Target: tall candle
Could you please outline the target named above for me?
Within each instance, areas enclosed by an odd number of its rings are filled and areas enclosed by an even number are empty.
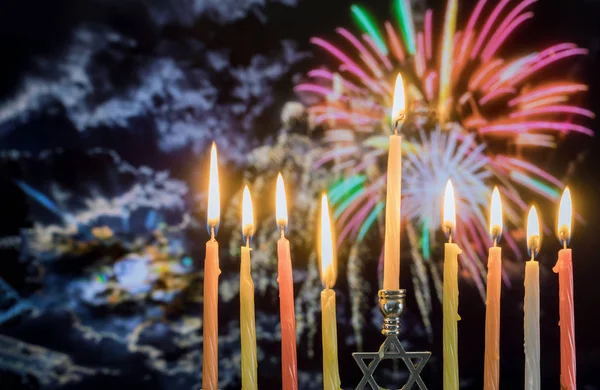
[[[459,390],[458,349],[458,344],[457,323],[460,319],[458,312],[458,255],[462,252],[458,245],[452,242],[456,224],[454,192],[450,179],[447,184],[444,199],[444,208],[443,227],[448,237],[449,242],[445,244],[445,248],[443,272],[443,383],[443,390]]]
[[[576,361],[575,338],[574,315],[573,292],[572,250],[567,247],[569,241],[571,236],[572,216],[572,208],[571,195],[568,186],[564,191],[560,202],[558,224],[558,236],[563,248],[559,251],[557,264],[553,269],[559,276],[559,298],[561,369],[560,380],[561,386],[561,390],[574,390],[577,388],[576,383]]]
[[[277,224],[280,228],[281,236],[277,243],[278,263],[278,276],[277,280],[279,284],[280,308],[281,340],[282,384],[282,390],[298,390],[296,341],[295,317],[294,298],[294,290],[291,259],[290,252],[290,242],[286,239],[284,235],[288,222],[286,197],[283,179],[280,172],[277,178],[276,193],[276,216]]]
[[[241,352],[242,390],[257,390],[257,351],[255,317],[254,290],[254,286],[251,275],[250,254],[251,250],[250,245],[250,241],[254,232],[254,220],[252,207],[252,203],[248,186],[245,186],[243,193],[242,216],[242,229],[244,238],[246,243],[241,249],[240,288],[240,318]]]
[[[391,117],[394,130],[394,134],[390,135],[390,140],[388,156],[387,181],[384,256],[384,275],[383,288],[386,290],[398,290],[400,277],[400,236],[401,208],[402,156],[402,137],[398,135],[398,129],[404,117],[405,105],[405,100],[403,82],[401,74],[398,74],[396,81],[393,106]]]
[[[337,268],[336,259],[333,242],[333,232],[331,224],[327,196],[323,193],[321,201],[321,218],[319,244],[320,248],[319,253],[321,276],[322,281],[325,287],[321,294],[322,322],[323,366],[323,386],[324,390],[337,390],[341,389],[341,383],[339,373],[337,339],[336,300],[335,292],[333,289],[337,276]]]
[[[207,223],[211,239],[206,244],[206,255],[204,269],[204,297],[203,320],[203,351],[202,384],[203,390],[218,390],[218,278],[220,273],[219,264],[218,243],[215,237],[220,218],[220,198],[218,185],[217,146],[213,143],[211,149],[208,200]]]
[[[490,216],[490,232],[493,242],[493,247],[489,248],[487,284],[486,311],[485,342],[484,367],[484,390],[499,390],[499,374],[500,352],[499,348],[500,330],[500,309],[501,287],[501,248],[497,246],[502,233],[502,209],[499,191],[496,187],[493,192],[492,197]]]
[[[532,206],[529,212],[527,226],[527,242],[528,250],[531,260],[526,262],[525,276],[524,321],[525,374],[525,390],[540,390],[541,386],[540,355],[540,320],[539,313],[540,309],[539,290],[539,265],[535,258],[539,251],[541,243],[539,220],[536,209]]]

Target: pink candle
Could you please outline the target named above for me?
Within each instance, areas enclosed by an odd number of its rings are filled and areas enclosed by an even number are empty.
[[[220,218],[220,198],[218,184],[217,152],[214,142],[211,149],[208,201],[207,224],[209,226],[211,238],[206,244],[206,255],[204,269],[203,348],[202,385],[203,390],[218,390],[218,278],[220,273],[219,264],[218,243],[215,238],[216,231]]]
[[[499,374],[500,352],[499,348],[500,328],[500,307],[501,285],[501,247],[491,247],[489,251],[488,268],[487,285],[485,339],[484,372],[484,390],[499,390]]]
[[[501,258],[501,248],[497,246],[498,241],[502,233],[502,211],[500,195],[498,189],[494,188],[491,205],[490,216],[490,234],[492,238],[494,246],[489,249],[487,284],[486,311],[485,337],[484,374],[484,390],[499,390],[499,380],[500,346],[499,342],[500,336],[500,309],[501,287],[501,275],[502,271]]]
[[[292,268],[290,252],[290,242],[284,237],[284,232],[288,222],[287,213],[287,208],[284,185],[281,174],[279,174],[277,180],[276,213],[277,223],[281,230],[281,236],[278,242],[277,248],[278,258],[278,278],[280,297],[280,320],[281,332],[282,390],[298,390],[296,342],[294,292]]]
[[[220,272],[219,265],[218,242],[213,238],[206,243],[206,254],[204,270],[204,299],[203,322],[203,356],[202,379],[202,390],[218,390],[218,279]]]
[[[562,249],[559,252],[558,261],[553,271],[559,273],[559,299],[560,327],[561,373],[560,377],[561,389],[576,390],[576,361],[575,344],[574,323],[573,290],[572,249]]]
[[[566,188],[562,197],[559,210],[558,229],[558,236],[565,249],[559,250],[558,260],[556,265],[553,269],[559,276],[559,299],[561,367],[560,381],[561,383],[561,390],[574,390],[577,388],[576,383],[576,361],[575,338],[574,315],[573,288],[572,250],[567,248],[571,233],[572,208],[570,190]]]

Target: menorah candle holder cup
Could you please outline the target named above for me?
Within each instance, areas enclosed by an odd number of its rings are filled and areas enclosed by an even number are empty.
[[[353,357],[357,363],[363,374],[363,376],[356,389],[361,390],[369,386],[374,390],[388,390],[383,387],[379,386],[374,377],[374,372],[381,361],[387,359],[402,359],[407,366],[409,373],[408,381],[399,389],[404,390],[411,390],[415,384],[422,390],[428,390],[420,376],[420,373],[431,355],[431,352],[407,352],[403,347],[398,338],[401,328],[401,318],[405,308],[406,294],[405,288],[399,290],[379,290],[378,294],[379,300],[379,307],[384,318],[381,333],[386,336],[386,339],[377,352],[357,352],[353,353]],[[368,365],[365,361],[369,361]]]
[[[379,298],[379,308],[384,317],[384,320],[382,328],[382,334],[386,336],[397,336],[400,334],[401,324],[401,319],[405,306],[406,291],[404,288],[400,290],[379,290],[378,294]]]

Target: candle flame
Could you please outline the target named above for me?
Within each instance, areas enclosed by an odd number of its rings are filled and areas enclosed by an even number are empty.
[[[321,267],[321,279],[326,288],[333,288],[336,280],[336,255],[334,250],[333,233],[328,203],[327,195],[323,193],[321,200],[321,218],[320,222],[319,253]]]
[[[242,214],[242,230],[245,241],[251,239],[254,233],[254,216],[251,197],[249,189],[246,184],[243,191]]]
[[[213,227],[216,231],[220,221],[220,204],[219,181],[217,158],[217,152],[216,145],[213,141],[211,148],[210,166],[209,181],[208,196],[207,219],[207,226],[210,234],[213,235],[211,231]]]
[[[491,203],[490,216],[490,233],[495,246],[502,235],[503,225],[503,215],[501,199],[499,191],[496,186],[493,191]]]
[[[558,223],[557,226],[558,236],[561,243],[566,246],[570,240],[571,236],[572,222],[572,202],[570,190],[568,187],[566,187],[561,198],[559,209]]]
[[[393,98],[393,106],[391,114],[391,124],[394,129],[396,128],[396,122],[401,119],[404,115],[405,111],[405,92],[403,83],[403,79],[401,73],[398,73],[396,80],[395,86],[395,90]]]
[[[287,203],[284,182],[281,173],[279,173],[277,178],[276,187],[276,219],[278,227],[286,228],[288,223]]]
[[[451,180],[448,180],[447,185],[445,191],[444,199],[443,216],[443,228],[447,235],[451,238],[456,226],[456,222],[455,199],[453,186]]]
[[[531,259],[535,258],[539,252],[541,244],[541,235],[540,224],[537,211],[535,207],[536,206],[532,206],[529,212],[527,222],[527,248]]]

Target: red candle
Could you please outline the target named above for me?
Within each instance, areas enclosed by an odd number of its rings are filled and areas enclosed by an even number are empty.
[[[276,194],[276,214],[277,224],[281,230],[281,236],[277,244],[278,254],[278,278],[280,297],[280,314],[282,361],[282,386],[283,390],[298,390],[296,341],[295,317],[293,279],[289,240],[285,239],[284,232],[288,222],[287,211],[287,204],[283,179],[280,172],[277,179]]]
[[[571,235],[572,213],[572,207],[570,190],[566,188],[561,199],[559,210],[558,227],[558,236],[564,248],[559,251],[557,264],[553,269],[559,276],[559,300],[561,368],[560,380],[561,386],[561,390],[574,390],[577,388],[576,383],[576,360],[575,339],[574,316],[573,289],[572,250],[567,248],[568,243]]]
[[[202,386],[203,390],[218,390],[218,278],[220,273],[219,264],[218,243],[215,238],[216,230],[219,223],[220,215],[220,202],[218,184],[217,151],[214,142],[211,149],[208,203],[207,224],[209,226],[211,239],[206,243],[206,255],[204,269],[204,297],[203,330],[203,354],[202,377]]]

